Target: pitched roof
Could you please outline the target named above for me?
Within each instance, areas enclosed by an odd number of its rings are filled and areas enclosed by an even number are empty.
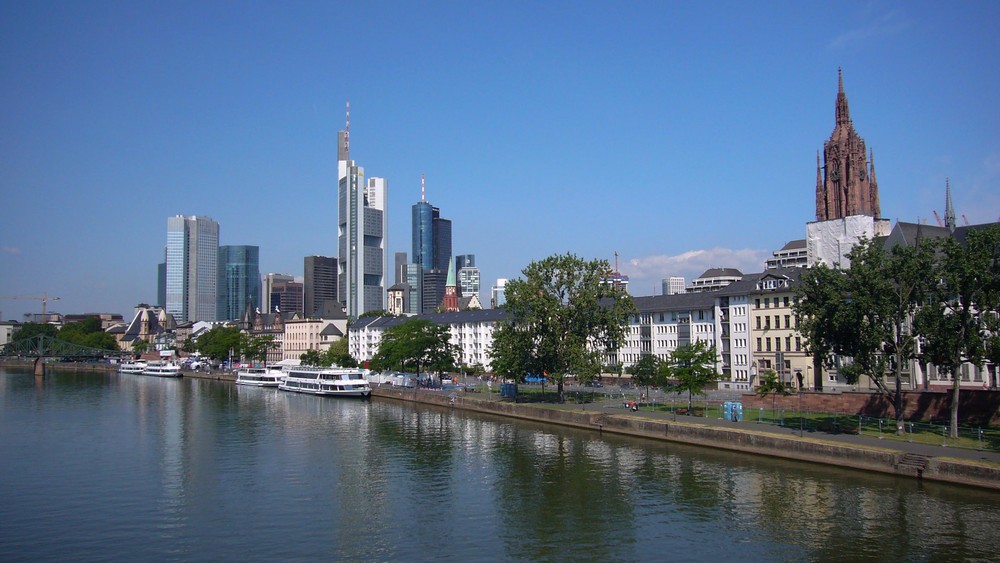
[[[738,269],[732,268],[710,268],[697,278],[734,277],[741,277],[743,274]]]

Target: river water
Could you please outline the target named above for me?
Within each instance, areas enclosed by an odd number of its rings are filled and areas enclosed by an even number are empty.
[[[312,397],[205,380],[54,371],[38,380],[27,370],[0,368],[0,561],[296,560],[403,561],[568,561],[910,561],[995,560],[1000,552],[1000,494],[875,474],[563,428],[387,401]]]

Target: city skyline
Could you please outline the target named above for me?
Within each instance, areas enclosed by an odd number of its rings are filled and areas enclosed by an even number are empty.
[[[712,266],[760,272],[771,252],[805,236],[805,223],[815,219],[816,155],[834,127],[839,67],[855,126],[875,153],[883,218],[934,223],[933,211],[943,215],[947,180],[960,224],[996,221],[1000,212],[1000,117],[992,105],[1000,71],[982,62],[1000,50],[991,25],[1000,18],[1000,7],[990,4],[888,3],[843,6],[835,22],[826,6],[771,3],[757,6],[630,5],[460,6],[445,4],[352,7],[356,28],[332,25],[344,12],[326,5],[243,6],[237,15],[225,4],[176,6],[3,4],[1,57],[9,87],[0,92],[0,184],[5,202],[0,229],[0,296],[49,295],[49,311],[129,313],[138,302],[156,302],[156,268],[163,255],[163,216],[210,216],[221,225],[219,244],[259,246],[261,271],[302,275],[303,256],[337,256],[337,131],[344,127],[344,103],[352,101],[352,153],[370,174],[390,182],[388,254],[410,249],[409,207],[418,199],[421,173],[433,187],[433,200],[454,222],[454,254],[475,254],[485,288],[502,278],[516,278],[530,261],[565,252],[612,261],[616,250],[634,296],[657,294],[662,278],[680,274],[690,280]],[[37,300],[0,301],[3,320],[41,311]]]

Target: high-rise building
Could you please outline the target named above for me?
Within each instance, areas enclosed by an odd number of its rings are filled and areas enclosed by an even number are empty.
[[[355,318],[368,311],[384,309],[386,297],[388,216],[387,197],[387,181],[382,178],[372,177],[365,181],[364,169],[349,158],[349,103],[347,127],[338,133],[338,297],[344,305],[348,316]]]
[[[291,282],[295,281],[293,276],[283,274],[269,273],[263,276],[262,285],[262,301],[261,312],[266,313],[271,313],[275,310],[271,300],[271,295],[276,284]]]
[[[855,130],[850,116],[847,98],[843,88],[842,72],[838,68],[838,91],[835,107],[835,127],[831,136],[825,143],[823,149],[823,164],[821,168],[819,152],[817,155],[816,206],[816,221],[826,221],[858,215],[863,215],[876,218],[880,218],[880,205],[872,152],[866,154],[865,142]]]
[[[478,301],[480,289],[480,271],[475,265],[475,255],[470,254],[460,255],[455,257],[455,265],[457,273],[457,282],[461,297],[470,297],[475,295]]]
[[[164,250],[164,261],[158,265],[157,274],[157,298],[155,303],[156,307],[165,308],[166,302],[166,247]]]
[[[261,283],[259,265],[259,246],[220,246],[218,257],[218,292],[216,320],[227,321],[238,321],[250,307],[251,311],[261,305]]]
[[[306,256],[304,260],[304,312],[306,316],[321,316],[328,307],[327,303],[338,302],[337,263],[337,257],[315,256]]]
[[[303,314],[304,285],[301,281],[273,281],[270,288],[270,313],[280,312],[283,319],[291,318],[293,314],[298,314],[301,318]]]
[[[452,221],[440,217],[440,209],[426,201],[424,180],[422,176],[421,181],[421,200],[412,206],[412,262],[421,266],[422,272],[422,285],[420,311],[426,313],[435,311],[443,300],[448,268],[452,260]]]
[[[218,271],[219,225],[212,218],[178,215],[167,219],[166,278],[166,310],[178,323],[216,320]]]
[[[499,308],[505,304],[505,286],[508,280],[500,277],[496,282],[492,289],[491,304],[491,308]]]
[[[407,314],[414,315],[421,313],[421,301],[423,279],[422,270],[419,264],[407,264],[405,274],[406,294],[404,298],[404,309]]]
[[[407,252],[396,252],[394,255],[394,277],[393,282],[396,284],[405,283],[407,259]]]
[[[662,295],[671,295],[683,293],[685,292],[685,277],[672,276],[667,278],[662,279]]]

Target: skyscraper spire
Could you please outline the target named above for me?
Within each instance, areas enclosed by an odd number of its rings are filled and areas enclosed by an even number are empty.
[[[346,103],[346,121],[344,139],[344,154],[349,157],[349,144],[350,122],[350,103],[349,98]]]
[[[945,227],[954,232],[956,225],[956,219],[955,212],[953,207],[950,189],[950,180],[946,177],[946,196],[945,219]]]
[[[425,176],[422,172],[421,177],[421,202],[425,202],[426,201],[425,196]]]
[[[843,87],[842,74],[842,70],[838,66],[838,92],[836,102],[836,121],[837,125],[850,123],[850,117],[848,103]]]

